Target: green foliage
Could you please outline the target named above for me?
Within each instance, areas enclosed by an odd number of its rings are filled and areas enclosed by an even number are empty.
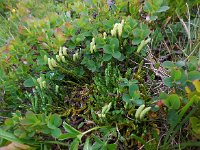
[[[102,125],[112,126],[117,125],[120,131],[118,131],[120,135],[119,141],[124,142],[124,138],[128,141],[132,141],[134,139],[129,137],[131,132],[135,132],[138,136],[142,134],[144,137],[146,134],[146,130],[150,129],[146,125],[146,121],[148,117],[148,113],[152,107],[147,107],[138,114],[139,117],[135,118],[135,114],[139,109],[135,107],[142,105],[144,103],[143,96],[140,95],[140,88],[136,79],[133,79],[134,75],[130,69],[126,70],[128,71],[124,73],[119,72],[119,67],[114,66],[110,63],[108,63],[104,73],[98,75],[94,77],[94,83],[93,92],[91,96],[92,100],[92,104],[90,105],[92,117],[92,120],[96,123]],[[127,120],[125,116],[127,113],[132,120]],[[138,127],[143,123],[143,128]]]
[[[190,117],[190,121],[189,119],[191,126],[192,132],[198,139],[200,138],[199,135],[199,120],[198,116],[199,114],[200,98],[199,99],[200,91],[200,82],[199,80],[195,80],[192,82],[194,86],[195,87],[193,91],[190,90],[189,87],[186,87],[186,90],[188,94],[188,97],[192,98],[190,99],[194,101],[195,105],[197,105],[198,110],[197,111],[194,115],[195,116]]]
[[[96,130],[100,128],[101,127],[95,127],[84,132],[80,132],[65,122],[64,121],[63,126],[64,128],[67,133],[65,134],[60,135],[59,138],[60,140],[73,139],[73,140],[70,145],[69,148],[71,150],[78,150],[78,147],[81,142],[82,137],[86,134],[94,130]],[[88,149],[89,145],[89,138],[88,138],[85,143],[84,149],[86,149],[86,146]]]
[[[166,95],[168,94],[161,94],[160,97],[168,108],[168,114],[167,118],[170,125],[170,130],[165,138],[164,145],[163,147],[168,146],[170,147],[169,142],[173,139],[168,137],[170,136],[173,137],[182,127],[182,126],[186,121],[190,120],[190,122],[193,134],[197,136],[198,138],[198,127],[197,129],[198,123],[198,118],[194,117],[190,117],[195,114],[198,113],[199,107],[199,89],[200,85],[199,80],[199,73],[200,73],[198,69],[198,59],[194,56],[189,58],[187,62],[184,62],[180,61],[176,63],[171,62],[167,61],[163,63],[163,67],[168,68],[170,72],[170,77],[165,78],[164,81],[165,84],[170,87],[177,87],[177,85],[180,87],[185,88],[185,91],[181,90],[183,89],[176,88],[176,94]],[[192,111],[189,112],[191,113],[186,114],[186,113],[191,107]],[[185,98],[186,102],[183,101]],[[184,107],[181,106],[184,105]],[[173,134],[171,133],[174,132]]]
[[[171,94],[173,95],[169,95],[165,100],[164,98],[164,103],[168,108],[173,109],[179,109],[180,107],[180,100],[177,94]]]
[[[149,17],[149,20],[153,20],[152,21],[157,19],[158,17],[157,15],[160,13],[167,11],[169,8],[167,5],[166,6],[163,0],[146,0],[144,6],[144,11],[148,13]]]
[[[198,3],[199,5],[199,1],[197,0],[190,1],[190,0],[181,1],[175,0],[176,1],[172,0],[167,0],[167,2],[171,9],[169,10],[169,14],[173,16],[176,15],[172,13],[175,12],[175,11],[179,13],[179,14],[183,16],[183,14],[186,14],[189,7],[189,9],[191,9],[197,5]],[[194,14],[191,10],[191,16],[194,16],[196,12],[194,10]],[[187,7],[188,4],[188,9]]]
[[[191,127],[193,132],[197,138],[200,138],[200,126],[199,128],[200,123],[200,119],[196,117],[190,117],[190,121]]]
[[[0,137],[9,141],[16,142],[18,142],[19,144],[20,140],[19,139],[15,137],[16,136],[12,134],[8,132],[7,132],[0,128]]]
[[[129,81],[125,78],[122,79],[123,82],[121,83],[123,87],[126,86],[128,87],[128,93],[124,93],[122,98],[124,102],[125,101],[127,103],[132,103],[136,105],[140,105],[144,103],[144,101],[140,99],[140,93],[139,88],[137,84],[138,81],[137,80],[133,80]]]
[[[171,87],[177,85],[185,87],[188,82],[189,82],[200,79],[200,72],[198,70],[198,61],[197,57],[191,56],[187,62],[181,61],[179,61],[175,63],[168,61],[166,61],[161,65],[166,68],[170,71],[170,77],[165,78],[164,81],[165,85]],[[186,67],[185,69],[183,68]]]
[[[62,122],[61,118],[56,114],[51,114],[47,116],[44,114],[35,114],[32,112],[27,112],[23,118],[19,112],[16,112],[13,116],[13,117],[6,120],[5,119],[5,123],[4,130],[9,131],[13,131],[14,135],[20,139],[25,140],[33,139],[34,137],[38,137],[38,135],[41,139],[43,133],[43,137],[45,135],[50,135],[53,137],[57,138],[60,136],[61,132],[61,131],[59,128]]]
[[[98,105],[98,106],[102,107],[105,103],[114,102],[118,93],[120,93],[121,90],[119,86],[119,82],[121,75],[118,69],[113,67],[112,66],[110,62],[105,70],[104,76],[99,74],[99,75],[94,77],[94,93],[93,95],[94,99]],[[112,96],[107,96],[109,94]]]

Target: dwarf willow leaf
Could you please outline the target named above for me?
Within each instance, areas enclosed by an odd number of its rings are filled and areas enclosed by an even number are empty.
[[[158,9],[160,10],[157,10],[158,13],[167,11],[170,7],[166,6],[163,6]]]
[[[180,107],[180,99],[178,95],[176,94],[171,94],[171,95],[167,97],[164,101],[164,103],[168,108],[175,109],[179,109]]]

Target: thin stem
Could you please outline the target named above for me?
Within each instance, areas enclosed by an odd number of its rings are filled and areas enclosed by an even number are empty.
[[[176,128],[172,135],[170,136],[169,141],[170,142],[175,135],[182,126],[188,121],[190,116],[191,116],[196,112],[197,108],[193,108],[190,112],[183,120]]]
[[[94,130],[96,130],[102,127],[95,127],[93,128],[88,130],[82,133],[82,135],[84,135]]]
[[[41,142],[41,144],[56,144],[65,146],[69,146],[70,145],[62,142],[56,141],[43,141],[45,142]]]

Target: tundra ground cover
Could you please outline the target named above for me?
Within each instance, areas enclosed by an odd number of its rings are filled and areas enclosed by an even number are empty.
[[[199,116],[200,84],[200,26],[198,1],[189,1],[183,2],[167,0],[124,1],[120,0],[112,1],[97,0],[73,1],[69,0],[63,1],[36,0],[16,1],[3,1],[0,6],[1,19],[0,64],[0,110],[0,145],[13,148],[18,146],[25,149],[100,149],[104,150],[125,149],[145,149],[149,150],[160,149],[197,149],[200,145],[200,120]],[[17,142],[19,145],[12,144]]]

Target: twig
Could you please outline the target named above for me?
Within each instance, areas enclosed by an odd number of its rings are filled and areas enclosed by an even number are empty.
[[[162,138],[167,134],[163,134],[160,138],[160,139],[157,146],[157,150],[159,150],[159,148]]]
[[[151,142],[152,141],[156,139],[154,138],[146,142],[146,144]],[[141,150],[145,145],[143,145],[137,150]]]

